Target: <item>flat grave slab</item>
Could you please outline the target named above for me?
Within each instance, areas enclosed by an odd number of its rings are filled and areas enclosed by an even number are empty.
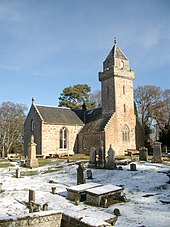
[[[72,201],[78,200],[79,202],[81,201],[85,201],[86,199],[86,190],[89,189],[96,188],[100,186],[102,186],[102,184],[96,183],[90,182],[92,183],[87,183],[74,186],[72,186],[68,188],[66,188],[67,190],[67,198]]]
[[[100,207],[105,207],[103,206],[111,205],[115,203],[121,199],[121,193],[123,192],[123,188],[121,187],[109,184],[107,185],[102,186],[95,188],[87,189],[86,192],[86,203],[92,205]]]

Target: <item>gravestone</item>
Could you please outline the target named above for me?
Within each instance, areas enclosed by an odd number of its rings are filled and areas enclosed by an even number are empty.
[[[43,209],[42,207],[43,211],[47,211],[48,209],[48,203],[44,203],[46,204],[43,204]]]
[[[115,151],[112,149],[111,144],[110,147],[108,151],[108,161],[106,165],[106,168],[109,169],[116,169],[115,155]]]
[[[136,164],[135,163],[131,163],[130,166],[130,171],[136,171]]]
[[[28,159],[26,163],[25,164],[26,167],[33,168],[39,167],[38,160],[36,157],[36,148],[37,144],[35,143],[34,142],[34,137],[35,136],[31,135],[30,142],[28,145]]]
[[[96,148],[95,147],[91,147],[90,152],[90,157],[89,166],[93,166],[92,167],[96,165]]]
[[[105,157],[104,150],[103,141],[101,141],[101,145],[98,152],[98,167],[104,167],[105,165]]]
[[[16,178],[20,178],[21,176],[20,168],[17,168],[16,171]]]
[[[52,188],[52,194],[55,194],[56,192],[56,187],[52,187],[51,190]]]
[[[155,142],[153,145],[153,154],[152,161],[150,162],[157,163],[161,163],[163,160],[162,156],[161,143],[159,142]]]
[[[148,161],[148,149],[144,147],[141,147],[139,150],[139,161]]]
[[[93,179],[92,175],[92,171],[91,170],[87,170],[86,174],[87,172],[87,178],[89,179]]]
[[[85,170],[85,169],[82,163],[80,162],[78,167],[77,170],[77,185],[86,183]]]
[[[35,191],[33,190],[29,190],[29,204],[33,201],[35,204]]]
[[[0,194],[2,191],[2,187],[3,183],[0,183]]]

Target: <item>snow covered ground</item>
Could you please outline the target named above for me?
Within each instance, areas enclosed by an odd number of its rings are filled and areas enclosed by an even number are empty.
[[[49,166],[40,167],[29,171],[38,171],[38,175],[28,176],[24,176],[20,178],[15,178],[15,167],[7,168],[0,168],[0,183],[3,183],[2,188],[3,192],[0,193],[0,217],[23,214],[29,211],[23,203],[28,201],[28,190],[30,189],[35,190],[36,203],[45,204],[47,201],[49,210],[61,210],[69,214],[70,213],[82,217],[93,225],[97,224],[96,221],[101,219],[106,220],[113,216],[113,210],[118,207],[122,215],[119,216],[115,226],[118,227],[137,227],[141,226],[152,227],[166,227],[170,226],[170,204],[165,202],[170,202],[170,184],[165,183],[169,181],[168,172],[170,173],[170,163],[160,164],[148,163],[136,163],[137,167],[137,171],[129,171],[129,165],[123,166],[123,170],[112,170],[92,169],[94,179],[86,181],[104,184],[111,184],[124,187],[124,191],[128,202],[124,203],[115,204],[107,208],[101,208],[93,207],[82,202],[77,206],[72,202],[66,199],[66,188],[70,186],[76,185],[77,179],[77,165],[75,162],[71,163],[64,161],[59,164],[55,163],[50,167],[55,169],[57,165],[63,166],[63,168],[58,168],[58,172],[44,173],[44,172],[49,169]],[[51,194],[51,187],[57,187],[57,194]],[[28,169],[20,167],[21,171],[24,174]],[[96,216],[96,220],[92,219]]]

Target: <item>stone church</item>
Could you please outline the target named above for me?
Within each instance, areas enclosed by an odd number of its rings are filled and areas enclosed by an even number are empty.
[[[76,153],[80,153],[89,154],[91,148],[94,147],[98,150],[102,144],[104,148],[106,156],[108,151],[110,144],[117,155],[125,154],[125,151],[134,150],[143,145],[141,141],[140,145],[141,132],[139,124],[136,119],[134,111],[133,81],[135,77],[134,71],[130,69],[130,64],[128,59],[121,49],[115,43],[108,55],[103,63],[103,70],[98,75],[101,85],[102,107],[90,110],[86,110],[85,105],[83,105],[82,110],[72,109],[61,107],[56,107],[40,105],[36,105],[32,99],[32,104],[24,125],[24,152],[26,156],[28,152],[27,149],[31,135],[34,135],[35,142],[37,145],[37,154],[46,156],[55,154],[60,155],[66,155]]]

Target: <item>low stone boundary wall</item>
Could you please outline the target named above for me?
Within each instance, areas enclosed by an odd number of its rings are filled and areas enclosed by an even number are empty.
[[[80,227],[93,227],[94,225],[89,224],[85,223],[78,218],[75,217],[58,211],[52,210],[54,211],[48,211],[36,212],[22,215],[14,216],[0,217],[0,227],[24,227],[28,226],[33,227]],[[115,226],[112,224],[114,224],[116,220],[110,220],[110,223],[108,220],[108,224],[96,225],[94,226],[98,227],[106,227]]]
[[[0,227],[23,227],[27,226],[36,227],[60,227],[61,225],[62,214],[61,212],[53,211],[45,211],[43,212],[36,212],[28,214],[23,215],[4,217],[6,218],[1,217],[0,220]]]

